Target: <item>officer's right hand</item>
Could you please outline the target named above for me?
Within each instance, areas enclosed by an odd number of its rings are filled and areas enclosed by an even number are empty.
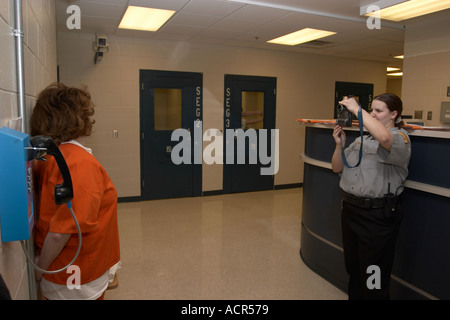
[[[346,139],[346,135],[344,131],[341,126],[337,125],[334,128],[333,133],[333,137],[335,141],[336,144],[340,146],[340,145],[344,145],[345,146]]]

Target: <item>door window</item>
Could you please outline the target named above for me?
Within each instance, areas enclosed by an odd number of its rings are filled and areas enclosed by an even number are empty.
[[[254,129],[263,129],[264,127],[263,123],[264,115],[264,92],[250,91],[242,91],[242,106],[241,119],[242,129],[246,130],[251,128]]]
[[[181,128],[182,108],[182,89],[160,88],[154,88],[154,131],[172,131]]]

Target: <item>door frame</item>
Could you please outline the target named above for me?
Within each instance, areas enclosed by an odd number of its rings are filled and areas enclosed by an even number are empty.
[[[226,134],[226,129],[237,129],[233,125],[241,121],[241,113],[235,115],[232,111],[232,91],[234,91],[236,83],[248,82],[253,86],[260,84],[270,86],[273,88],[273,97],[268,99],[273,99],[273,109],[264,112],[264,128],[269,128],[269,137],[271,134],[270,129],[275,129],[276,125],[276,97],[277,77],[258,76],[242,75],[226,74],[224,84],[224,121],[223,125],[224,137]],[[237,164],[227,164],[225,160],[223,167],[223,193],[244,192],[251,191],[270,190],[274,190],[274,175],[265,177],[272,180],[268,183],[269,187],[265,187],[261,189],[257,188],[253,190],[239,191],[233,191],[232,183],[233,181],[233,168],[231,168]],[[224,160],[227,159],[226,146],[226,142],[224,138],[223,152]],[[240,88],[241,92],[246,91],[245,88]],[[268,141],[270,145],[270,138]],[[271,152],[275,152],[272,149]]]
[[[139,73],[140,111],[140,167],[140,178],[141,200],[150,200],[151,198],[146,195],[144,181],[144,177],[146,165],[145,150],[144,142],[145,138],[145,134],[149,129],[144,118],[144,78],[147,77],[168,77],[172,78],[176,77],[183,78],[190,78],[193,82],[193,93],[194,99],[192,106],[191,115],[188,128],[191,133],[191,153],[192,157],[190,166],[192,166],[192,197],[198,196],[202,196],[202,163],[199,164],[194,162],[194,143],[198,143],[202,144],[202,139],[194,139],[194,127],[197,122],[202,123],[203,117],[203,73],[191,72],[173,71],[157,70],[141,69]],[[204,148],[201,144],[200,149]]]

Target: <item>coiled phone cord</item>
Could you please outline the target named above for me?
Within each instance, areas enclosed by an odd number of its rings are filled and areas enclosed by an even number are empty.
[[[20,241],[23,249],[28,260],[34,268],[43,273],[48,274],[55,274],[61,272],[65,270],[74,263],[74,262],[77,258],[81,250],[82,240],[82,235],[80,227],[73,210],[71,202],[69,201],[66,205],[70,211],[76,226],[78,234],[78,248],[76,253],[74,257],[70,263],[64,267],[58,270],[44,270],[35,264],[29,253],[25,248],[24,245],[24,241]]]

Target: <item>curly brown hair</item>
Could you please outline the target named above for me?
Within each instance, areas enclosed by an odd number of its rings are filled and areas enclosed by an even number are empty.
[[[72,87],[68,87],[61,83],[55,82],[42,91],[39,95],[30,119],[31,135],[43,135],[52,137],[54,141],[58,144],[72,140],[84,136],[89,136],[92,132],[92,128],[95,120],[91,119],[94,113],[94,106],[89,93],[85,88],[81,89]]]

